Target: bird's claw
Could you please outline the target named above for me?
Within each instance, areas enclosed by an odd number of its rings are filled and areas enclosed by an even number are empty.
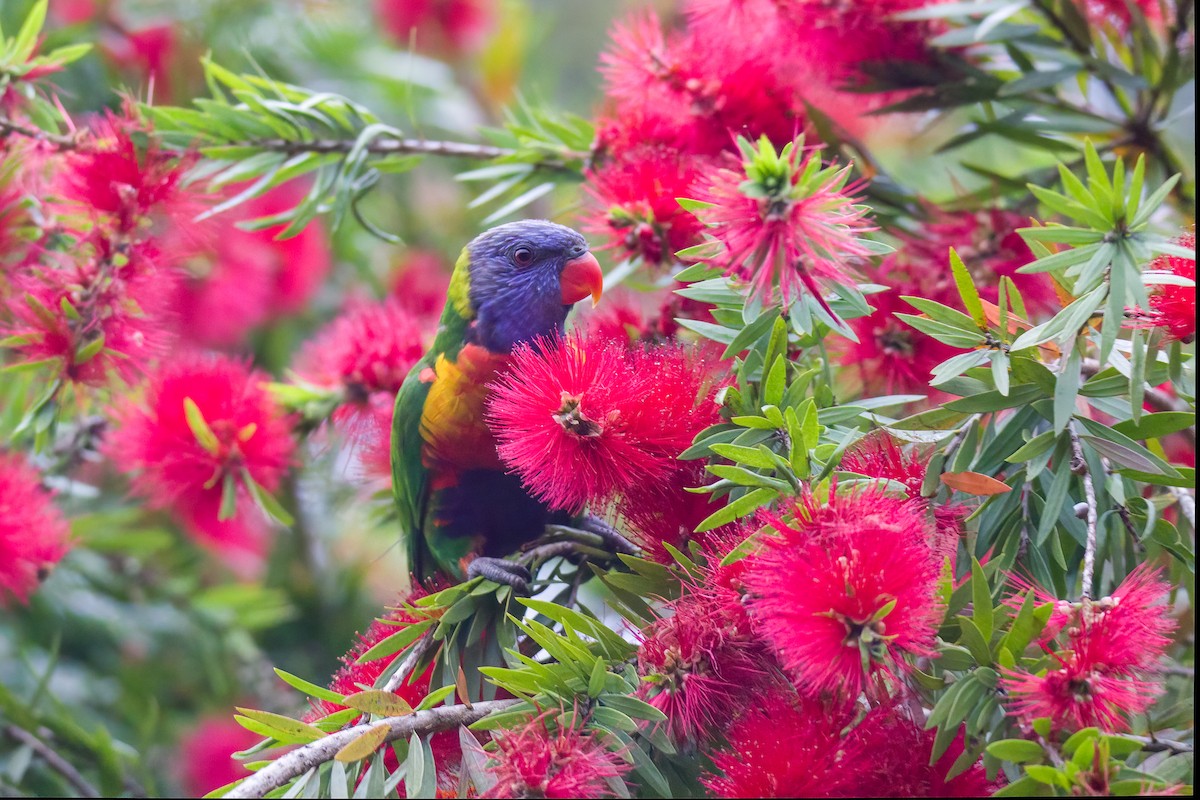
[[[467,568],[467,579],[482,577],[493,582],[509,586],[518,594],[529,595],[532,576],[529,570],[524,566],[514,562],[496,558],[486,557],[479,557],[471,561]]]
[[[640,550],[612,526],[596,515],[586,513],[581,522],[581,528],[600,537],[608,549],[615,554],[638,555]]]

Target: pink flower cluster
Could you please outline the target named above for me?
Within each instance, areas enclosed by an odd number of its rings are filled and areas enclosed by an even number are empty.
[[[25,603],[54,565],[64,557],[70,547],[68,523],[53,504],[49,493],[41,486],[40,474],[19,455],[0,452],[0,608],[14,602]]]
[[[1144,712],[1162,691],[1161,684],[1153,679],[1160,671],[1160,660],[1170,645],[1176,625],[1164,603],[1172,588],[1155,569],[1143,563],[1131,572],[1111,595],[1094,601],[1086,600],[1074,604],[1058,600],[1044,590],[1016,577],[1013,582],[1019,589],[1032,590],[1039,603],[1052,602],[1057,604],[1044,632],[1042,646],[1054,661],[1048,669],[1035,673],[1006,669],[1001,684],[1011,699],[1008,710],[1023,723],[1030,724],[1037,718],[1050,718],[1057,728],[1071,730],[1094,726],[1110,731],[1126,731],[1130,715]]]
[[[925,62],[932,56],[927,42],[937,27],[929,23],[896,21],[893,14],[925,5],[917,0],[876,0],[860,3],[828,3],[809,0],[740,0],[736,2],[690,1],[684,4],[684,28],[666,30],[653,12],[636,13],[614,29],[610,48],[601,57],[601,70],[606,82],[606,102],[598,122],[598,158],[588,180],[595,207],[588,226],[624,253],[643,257],[650,265],[671,262],[674,252],[700,241],[701,225],[673,199],[696,196],[698,180],[736,156],[735,135],[755,140],[764,135],[779,149],[806,130],[806,102],[859,133],[867,123],[865,113],[897,98],[893,96],[848,94],[845,85],[863,81],[872,64],[891,60]]]

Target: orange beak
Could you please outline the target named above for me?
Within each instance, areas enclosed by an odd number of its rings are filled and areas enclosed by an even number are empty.
[[[563,305],[572,305],[590,295],[593,301],[593,307],[597,304],[602,294],[603,286],[603,274],[596,258],[590,252],[567,261],[560,277]]]

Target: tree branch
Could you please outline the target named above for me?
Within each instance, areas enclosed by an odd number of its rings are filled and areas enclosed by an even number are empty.
[[[36,140],[50,143],[61,149],[72,149],[78,146],[77,136],[55,134],[33,127],[26,126],[4,116],[0,116],[0,140],[11,134],[17,135]]]
[[[1081,584],[1082,595],[1086,600],[1091,598],[1091,588],[1094,572],[1097,541],[1097,526],[1098,522],[1097,499],[1092,477],[1082,450],[1074,419],[1068,422],[1067,429],[1069,433],[1073,454],[1071,470],[1082,475],[1087,506],[1087,532]]]
[[[388,692],[395,692],[407,677],[412,673],[416,666],[433,644],[433,632],[431,628],[424,633],[396,670],[388,679],[381,689]]]
[[[1149,736],[1123,734],[1128,738],[1141,742],[1145,751],[1152,752],[1170,752],[1174,754],[1189,754],[1194,752],[1194,746],[1189,743]]]
[[[374,155],[400,155],[407,154],[444,156],[483,160],[490,160],[516,155],[516,150],[496,146],[452,141],[404,138],[380,137],[369,142],[363,150]],[[303,153],[338,154],[348,153],[357,147],[356,139],[317,139],[305,141],[278,138],[233,142],[227,144],[251,147],[291,155]],[[542,161],[532,162],[533,167],[556,171],[577,172],[562,158],[549,158]],[[589,154],[572,152],[565,154],[567,158],[585,159]]]
[[[361,149],[373,155],[426,155],[486,160],[515,156],[518,151],[498,146],[454,141],[388,137],[378,137]],[[291,155],[303,153],[334,154],[347,154],[358,146],[356,139],[316,139],[305,141],[279,138],[223,143],[232,146],[242,146]],[[0,115],[0,138],[12,134],[50,143],[60,148],[71,149],[79,145],[78,137],[51,133],[22,124]],[[558,157],[550,157],[530,163],[536,169],[570,173],[578,171],[568,163],[571,159],[587,160],[589,153],[567,151]]]
[[[68,762],[52,748],[32,733],[14,724],[4,725],[3,731],[6,735],[28,747],[45,761],[47,765],[61,776],[81,797],[96,798],[101,796],[97,789],[86,780],[73,765]]]
[[[285,754],[233,788],[225,797],[232,798],[258,798],[312,769],[332,760],[341,749],[368,731],[386,723],[389,727],[384,743],[419,733],[423,735],[453,729],[463,725],[469,725],[491,714],[522,702],[516,698],[473,703],[471,707],[461,704],[420,711],[400,717],[390,717],[341,730]]]

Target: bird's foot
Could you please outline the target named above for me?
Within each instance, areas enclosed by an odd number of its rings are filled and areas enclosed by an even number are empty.
[[[467,575],[468,579],[479,577],[504,585],[510,586],[516,594],[529,595],[532,578],[530,571],[523,565],[510,561],[489,557],[478,557],[471,561],[467,568]]]
[[[596,515],[586,513],[581,522],[581,528],[600,537],[603,541],[606,548],[616,554],[638,555],[640,550],[620,533],[611,525]]]

